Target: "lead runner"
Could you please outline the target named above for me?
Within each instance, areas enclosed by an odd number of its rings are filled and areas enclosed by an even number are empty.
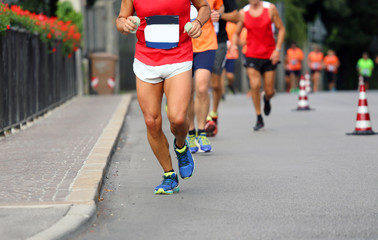
[[[190,178],[194,170],[194,160],[190,152],[188,144],[185,140],[189,126],[187,113],[191,95],[193,50],[191,38],[197,38],[202,34],[201,27],[210,18],[210,9],[206,0],[122,0],[119,16],[116,21],[117,30],[126,35],[136,30],[137,42],[133,67],[136,77],[136,83],[138,102],[143,113],[147,131],[147,137],[151,148],[164,171],[163,180],[155,189],[155,194],[171,194],[179,191],[177,175],[173,169],[167,138],[162,130],[162,121],[161,108],[163,93],[166,95],[168,108],[167,115],[172,133],[175,137],[174,148],[178,161],[180,176],[184,179]],[[189,32],[184,31],[185,24],[190,21],[190,7],[191,1],[198,11],[198,15]],[[133,17],[135,11],[140,19],[140,25],[137,30],[137,18]]]
[[[252,95],[252,99],[254,104],[257,116],[257,121],[254,130],[257,131],[265,126],[261,113],[261,98],[260,100],[261,77],[264,77],[264,89],[265,93],[263,94],[264,108],[264,113],[268,116],[271,111],[271,106],[270,101],[275,93],[274,87],[275,75],[275,71],[280,59],[280,51],[284,40],[285,32],[285,28],[280,17],[276,6],[270,2],[258,0],[249,0],[249,4],[240,11],[240,21],[237,25],[237,29],[233,36],[232,51],[237,51],[236,43],[237,43],[243,27],[247,28],[247,39],[246,43],[247,47],[246,57],[247,65],[247,71],[250,83]],[[277,30],[278,30],[277,41],[275,40],[272,28],[272,23]]]

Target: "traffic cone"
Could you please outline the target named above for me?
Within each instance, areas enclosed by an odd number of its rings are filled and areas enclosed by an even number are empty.
[[[351,133],[347,133],[347,135],[372,135],[376,134],[372,129],[368,107],[366,92],[366,91],[362,76],[359,79],[359,96],[358,109],[355,128],[355,131]]]
[[[309,104],[308,101],[307,93],[306,88],[306,83],[304,78],[302,74],[299,84],[299,100],[298,105],[296,110],[310,110]]]
[[[307,93],[310,93],[312,91],[311,86],[310,75],[307,71],[304,77],[305,79],[305,89]]]

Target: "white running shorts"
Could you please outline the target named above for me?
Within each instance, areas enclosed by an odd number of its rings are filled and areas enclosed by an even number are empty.
[[[161,82],[174,76],[184,72],[192,69],[192,61],[183,62],[181,63],[169,64],[158,66],[150,66],[143,63],[138,60],[139,59],[134,58],[133,69],[136,76],[141,80],[148,83],[156,84]]]

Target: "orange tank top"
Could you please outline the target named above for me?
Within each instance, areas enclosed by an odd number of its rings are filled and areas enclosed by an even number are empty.
[[[193,47],[193,52],[203,52],[209,50],[217,50],[218,46],[216,33],[211,19],[210,19],[203,25],[202,29],[202,33],[200,37],[195,39],[192,39]],[[223,0],[208,0],[211,10],[218,10],[223,4]],[[192,6],[191,9],[191,19],[194,20],[193,14],[194,13],[192,12],[197,10]],[[194,15],[195,16],[195,12]]]
[[[330,72],[337,73],[337,67],[339,63],[339,61],[337,56],[326,56],[324,59],[324,63],[327,71]]]
[[[227,22],[226,26],[226,30],[228,37],[229,41],[227,41],[227,46],[228,50],[226,56],[227,59],[238,59],[239,57],[239,52],[237,51],[233,51],[235,52],[231,53],[230,49],[229,49],[232,43],[232,37],[234,34],[236,30],[236,24],[231,22]]]
[[[322,68],[322,64],[323,58],[324,56],[322,52],[319,52],[311,51],[308,57],[310,68],[312,70],[321,70]]]
[[[301,69],[302,67],[301,62],[303,59],[303,53],[301,49],[297,48],[295,50],[291,48],[290,47],[287,51],[288,64],[289,70],[294,71],[302,70]]]

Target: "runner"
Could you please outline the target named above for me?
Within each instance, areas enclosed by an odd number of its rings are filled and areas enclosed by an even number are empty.
[[[224,9],[224,13],[221,11],[212,11],[212,14],[218,15],[219,21],[219,25],[215,23],[215,26],[219,26],[219,30],[217,31],[217,35],[218,49],[217,49],[213,67],[211,79],[212,95],[212,110],[209,115],[205,128],[208,136],[215,136],[217,132],[218,108],[222,95],[221,76],[224,62],[227,50],[227,44],[228,36],[226,30],[225,31],[227,21],[234,22],[234,23],[238,22],[239,18],[236,1],[234,0],[223,0]]]
[[[238,45],[242,47],[241,61],[243,65],[244,68],[247,69],[247,59],[245,55],[247,52],[247,47],[246,43],[247,37],[247,30],[244,26],[242,29],[239,37],[240,37],[238,44]],[[248,86],[248,88],[247,97],[251,97],[250,81],[249,80],[248,74],[246,72],[246,78]],[[231,48],[235,45],[231,44],[229,52],[235,51]],[[232,36],[230,38],[231,42],[233,39],[233,33]],[[235,54],[234,52],[233,54]],[[236,32],[236,29],[235,30]]]
[[[287,93],[290,93],[291,87],[291,74],[289,62],[286,54],[285,59],[285,88]]]
[[[308,58],[308,65],[311,71],[311,78],[313,82],[313,91],[316,92],[318,91],[318,88],[320,76],[323,64],[323,60],[324,54],[320,51],[320,47],[318,45],[314,45],[314,50],[309,53]]]
[[[223,68],[220,80],[221,94],[221,99],[224,100],[225,98],[225,77],[228,81],[227,88],[235,95],[235,90],[233,84],[235,77],[235,62],[239,56],[238,51],[234,51],[232,54],[229,50],[232,41],[227,41],[227,52],[226,57],[223,62],[222,67]],[[207,121],[205,127],[206,132],[208,137],[213,137],[217,134],[218,130],[218,122],[217,124],[218,116],[218,112],[214,112],[214,107],[207,118]],[[236,29],[236,24],[232,22],[227,22],[226,27],[227,34],[229,39],[231,39],[233,34]],[[214,97],[216,94],[213,87],[213,106],[219,106],[219,103],[215,105],[214,101],[218,101]],[[212,80],[214,81],[214,76],[217,75],[213,73],[212,76],[213,76]],[[219,47],[217,51],[219,51]]]
[[[190,123],[188,135],[188,140],[191,152],[195,153],[199,151],[204,152],[210,152],[212,149],[205,130],[206,118],[209,112],[210,100],[209,93],[208,93],[215,56],[216,50],[218,47],[216,33],[212,22],[219,21],[219,15],[213,11],[211,20],[203,24],[201,37],[192,40],[193,44],[193,53],[194,51],[193,60],[194,82],[195,97],[193,91],[188,113]],[[211,10],[218,10],[222,11],[223,4],[222,0],[208,0]],[[191,12],[191,18],[194,19],[197,14],[193,6]],[[195,128],[195,116],[196,116],[198,132]]]
[[[233,83],[235,79],[235,65],[236,61],[239,57],[239,53],[240,52],[236,51],[231,52],[230,49],[232,38],[233,35],[236,29],[236,24],[232,22],[227,22],[226,27],[227,35],[228,33],[228,38],[230,39],[227,43],[227,47],[228,47],[226,56],[226,60],[223,71],[225,76],[226,77],[228,82],[227,86],[230,91],[234,94],[235,94],[235,89],[233,85]]]
[[[280,59],[280,50],[284,40],[285,33],[285,29],[276,7],[274,4],[259,0],[249,0],[250,4],[243,8],[240,12],[240,16],[241,22],[238,23],[236,31],[233,37],[233,49],[237,50],[236,43],[244,25],[248,31],[247,40],[247,51],[246,55],[247,59],[247,70],[250,81],[250,85],[252,90],[252,97],[257,116],[257,121],[254,130],[257,131],[265,126],[261,113],[261,97],[260,92],[261,84],[261,77],[264,77],[264,89],[265,93],[263,94],[264,106],[264,113],[268,116],[271,110],[271,106],[270,101],[275,93],[274,87],[275,75],[275,70]],[[278,31],[277,42],[275,42],[272,27],[272,23]]]
[[[136,76],[136,82],[138,102],[143,113],[147,131],[147,138],[154,154],[164,171],[162,183],[155,188],[155,194],[171,194],[179,191],[177,174],[174,172],[169,151],[169,145],[166,137],[162,130],[162,121],[161,108],[163,93],[167,98],[168,110],[167,115],[171,127],[171,131],[175,137],[174,148],[178,161],[180,176],[184,179],[191,178],[194,168],[194,160],[185,141],[188,128],[187,111],[191,96],[192,66],[193,55],[191,38],[198,38],[201,34],[201,27],[208,19],[210,15],[210,8],[205,0],[191,0],[199,12],[196,19],[192,23],[192,28],[188,33],[184,33],[184,25],[190,21],[190,0],[168,0],[157,5],[148,0],[122,0],[119,16],[116,21],[116,26],[119,32],[126,35],[132,31],[136,30],[137,42],[133,68]],[[137,29],[137,19],[132,16],[136,11],[140,19],[140,25]]]
[[[290,88],[290,92],[295,92],[299,91],[298,86],[299,79],[301,74],[302,63],[303,57],[303,51],[299,48],[297,47],[296,43],[292,43],[290,48],[287,51],[286,56],[287,54],[288,63],[288,67],[290,71],[291,84]]]
[[[367,52],[364,52],[362,56],[363,57],[359,59],[357,63],[357,69],[359,73],[359,75],[363,77],[364,82],[366,90],[369,88],[369,81],[372,75],[373,70],[374,68],[374,64],[373,60],[369,58],[369,56]]]
[[[326,73],[328,84],[328,89],[333,92],[336,91],[336,87],[337,75],[338,70],[340,63],[339,65],[339,60],[335,53],[332,49],[331,49],[327,51],[327,56],[324,57],[324,61],[323,62]]]

